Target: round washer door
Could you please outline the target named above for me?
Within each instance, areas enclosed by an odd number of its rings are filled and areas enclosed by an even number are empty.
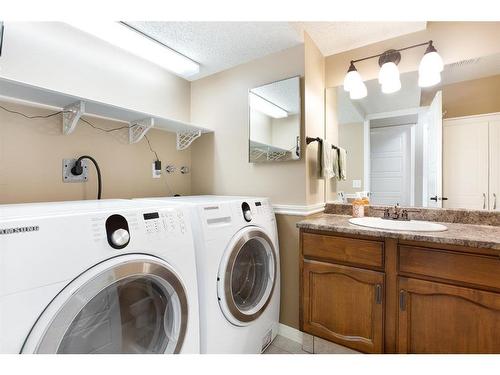
[[[244,326],[257,319],[265,310],[271,299],[275,284],[277,269],[277,261],[276,250],[270,237],[261,229],[254,226],[250,226],[243,229],[233,237],[223,257],[219,268],[218,283],[218,294],[219,304],[226,318],[235,325]]]
[[[72,353],[76,354],[99,353],[178,353],[182,346],[186,333],[188,314],[188,304],[185,289],[179,277],[167,263],[157,258],[140,254],[116,257],[100,263],[79,276],[54,298],[35,324],[23,347],[23,352],[38,353]]]

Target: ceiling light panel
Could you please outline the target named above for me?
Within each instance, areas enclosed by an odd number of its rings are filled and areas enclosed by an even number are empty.
[[[155,64],[180,76],[187,77],[197,74],[200,70],[200,66],[198,63],[137,31],[122,23],[121,22],[70,22],[69,24],[74,27],[120,48]]]

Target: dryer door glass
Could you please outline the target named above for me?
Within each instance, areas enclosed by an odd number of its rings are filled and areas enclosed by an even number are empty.
[[[224,278],[225,286],[225,302],[232,315],[239,321],[244,323],[252,321],[258,318],[265,309],[271,297],[275,282],[276,264],[276,258],[274,246],[268,236],[262,231],[255,229],[244,234],[236,243],[229,258]]]
[[[78,289],[58,312],[40,343],[37,352],[52,353],[179,353],[185,335],[187,320],[187,302],[183,286],[177,276],[162,264],[149,261],[133,261],[118,265],[101,273]]]

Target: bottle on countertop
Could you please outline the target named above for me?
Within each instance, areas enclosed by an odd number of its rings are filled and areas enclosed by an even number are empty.
[[[362,197],[360,192],[356,192],[356,197],[352,203],[353,211],[353,217],[358,218],[364,217],[364,211],[365,205],[368,205],[368,200],[363,198]]]

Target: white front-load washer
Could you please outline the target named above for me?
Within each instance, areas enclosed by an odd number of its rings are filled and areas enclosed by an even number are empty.
[[[179,205],[166,203],[152,205],[145,202],[122,200],[102,200],[98,201],[6,205],[0,205],[0,353],[199,353],[199,312],[194,248],[188,211]]]
[[[164,198],[158,199],[170,202],[182,202],[190,208],[195,240],[200,308],[200,336],[202,353],[261,353],[276,336],[279,322],[280,294],[280,283],[279,248],[275,216],[268,198],[213,196],[187,196],[186,197]]]

